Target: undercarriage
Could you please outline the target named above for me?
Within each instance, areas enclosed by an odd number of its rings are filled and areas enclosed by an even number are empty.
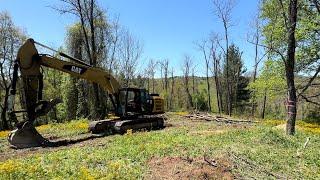
[[[149,115],[147,116],[142,116],[131,119],[127,118],[123,119],[119,118],[115,119],[108,119],[90,122],[88,131],[95,135],[99,134],[103,136],[115,134],[123,134],[130,130],[134,131],[145,130],[156,130],[161,129],[165,127],[164,122],[166,120],[164,116],[160,115]],[[62,145],[62,143],[58,142],[50,141],[41,135],[32,124],[28,120],[20,125],[16,130],[11,131],[8,137],[8,140],[12,148],[18,149],[36,147],[53,147]],[[65,142],[64,144],[66,145],[69,143]]]

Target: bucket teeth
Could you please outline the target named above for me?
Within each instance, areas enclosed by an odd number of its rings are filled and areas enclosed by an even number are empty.
[[[28,122],[24,122],[23,125],[12,131],[10,133],[8,137],[8,140],[12,147],[17,149],[34,147],[49,146],[51,142],[46,139],[40,135],[33,125],[32,123],[27,121]]]

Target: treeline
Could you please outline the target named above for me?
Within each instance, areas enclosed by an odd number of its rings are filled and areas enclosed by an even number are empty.
[[[108,13],[101,8],[95,0],[63,0],[61,8],[54,8],[60,13],[78,18],[76,23],[68,27],[66,37],[66,44],[61,50],[93,66],[102,68],[114,75],[123,87],[130,86],[148,89],[152,93],[160,93],[165,100],[165,107],[167,111],[188,111],[197,110],[232,115],[242,115],[254,117],[282,119],[288,117],[309,120],[319,120],[320,100],[319,88],[320,54],[319,20],[320,20],[319,2],[306,0],[270,0],[262,1],[259,5],[257,15],[252,18],[252,26],[247,38],[255,53],[253,72],[248,72],[245,66],[241,48],[233,43],[230,32],[234,30],[233,11],[236,2],[229,0],[225,1],[219,0],[212,1],[213,14],[220,23],[224,33],[212,32],[208,37],[197,42],[196,47],[203,56],[195,58],[203,60],[204,67],[200,67],[193,57],[186,55],[181,58],[181,67],[173,67],[169,59],[162,59],[150,58],[147,63],[142,62],[143,44],[127,29],[120,25],[118,17],[111,18]],[[44,81],[44,99],[60,98],[64,102],[56,106],[47,116],[39,118],[38,123],[57,122],[80,118],[97,119],[106,118],[112,107],[106,92],[96,84],[92,84],[51,69],[43,68]],[[14,25],[8,13],[0,13],[0,42],[1,78],[0,83],[1,107],[1,114],[0,129],[11,129],[16,122],[10,122],[6,114],[8,98],[11,81],[12,65],[19,47],[26,38],[26,34]],[[197,77],[195,70],[199,69],[205,73],[205,77]],[[182,71],[183,75],[177,76],[177,71]],[[139,65],[143,63],[148,65],[144,68]],[[160,78],[155,78],[156,74],[160,74]],[[19,97],[15,106],[19,106]],[[294,10],[297,10],[296,19]],[[292,24],[296,25],[294,31]]]

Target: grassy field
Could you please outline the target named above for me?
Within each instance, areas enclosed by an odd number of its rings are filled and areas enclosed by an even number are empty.
[[[36,148],[20,150],[9,149],[6,139],[7,132],[0,132],[0,179],[95,179],[165,179],[169,178],[178,179],[188,178],[195,179],[231,179],[235,178],[298,179],[320,179],[320,126],[299,122],[296,136],[286,136],[281,128],[284,121],[274,121],[270,120],[259,123],[245,124],[228,124],[187,119],[183,117],[183,113],[177,114],[169,113],[166,129],[147,132],[134,132],[129,131],[124,135],[115,135],[92,139],[67,146],[52,148]],[[64,124],[54,124],[37,127],[44,136],[54,140],[80,138],[87,137],[87,120],[75,121]]]

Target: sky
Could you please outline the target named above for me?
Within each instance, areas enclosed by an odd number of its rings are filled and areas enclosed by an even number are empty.
[[[147,63],[150,58],[158,60],[168,58],[170,66],[174,68],[175,74],[181,74],[181,66],[184,55],[188,55],[192,57],[193,63],[196,67],[196,74],[200,76],[205,76],[204,61],[202,54],[194,43],[208,37],[211,32],[219,33],[223,36],[223,27],[221,22],[214,14],[212,0],[98,0],[99,5],[106,10],[109,17],[111,18],[119,16],[120,24],[128,29],[137,38],[143,43],[143,53],[139,65],[141,70]],[[60,7],[62,3],[58,0],[0,0],[0,11],[7,11],[11,16],[16,26],[23,28],[29,36],[38,41],[57,49],[65,44],[66,28],[78,20],[72,15],[61,15],[51,7]],[[232,19],[233,25],[230,29],[230,41],[236,44],[243,53],[242,57],[246,67],[249,71],[253,69],[254,55],[254,49],[253,45],[247,42],[247,37],[253,17],[256,13],[259,0],[237,0],[236,5],[232,13]]]

